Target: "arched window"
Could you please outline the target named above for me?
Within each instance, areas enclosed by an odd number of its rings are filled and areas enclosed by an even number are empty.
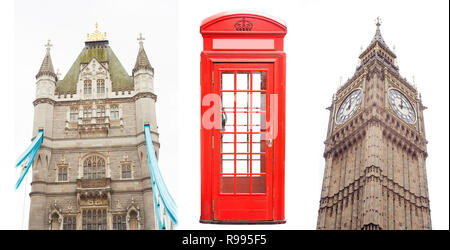
[[[92,111],[91,107],[84,107],[83,112],[83,118],[91,118],[92,116]]]
[[[71,107],[70,114],[70,121],[77,121],[78,119],[78,108],[74,108],[76,107],[72,108]]]
[[[83,163],[83,178],[86,179],[101,179],[105,177],[105,162],[104,158],[101,157],[96,155],[94,155],[85,159]]]
[[[110,118],[113,119],[119,119],[119,110],[118,106],[112,106],[110,112]]]
[[[92,81],[90,80],[84,80],[84,93],[87,94],[91,94],[92,92]]]
[[[97,117],[104,117],[105,115],[105,109],[102,105],[101,107],[97,107]]]
[[[76,216],[64,216],[63,229],[64,230],[76,230]]]
[[[113,230],[126,230],[126,216],[124,215],[114,215],[113,218]]]
[[[98,208],[94,209],[87,209],[83,210],[82,215],[82,229],[85,230],[106,230],[106,218],[107,214],[106,213],[106,209],[101,209]]]
[[[104,79],[97,79],[97,93],[105,93],[105,83]]]
[[[131,177],[131,165],[129,164],[125,164],[121,166],[122,168],[122,179],[130,179]]]

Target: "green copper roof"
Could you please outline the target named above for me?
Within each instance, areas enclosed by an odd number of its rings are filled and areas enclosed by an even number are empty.
[[[55,92],[61,94],[70,92],[75,93],[80,71],[80,64],[85,63],[89,63],[94,57],[100,62],[108,62],[108,67],[112,83],[112,91],[125,90],[130,90],[134,88],[133,79],[128,74],[112,50],[108,45],[108,41],[99,41],[97,42],[86,42],[86,45],[81,52],[63,79],[58,82],[56,88]]]

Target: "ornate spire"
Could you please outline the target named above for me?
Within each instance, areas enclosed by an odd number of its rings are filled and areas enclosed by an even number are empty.
[[[140,33],[138,38],[137,39],[139,42],[140,47],[139,50],[136,61],[135,66],[133,70],[133,75],[137,70],[142,69],[146,69],[154,71],[153,70],[153,68],[150,63],[144,48],[143,45],[143,40],[145,40],[146,39],[142,37],[142,33]]]
[[[376,22],[376,26],[377,26],[375,35],[374,36],[371,42],[371,44],[372,44],[378,41],[379,42],[386,46],[387,48],[387,46],[381,34],[380,28],[381,24],[381,20],[380,17],[377,17]]]
[[[42,63],[39,71],[36,76],[36,78],[37,78],[43,75],[48,75],[53,76],[57,81],[57,75],[55,74],[54,69],[51,58],[50,54],[50,50],[53,45],[49,42],[51,41],[49,39],[46,45],[45,44],[46,50],[46,54]]]
[[[398,72],[398,67],[396,64],[396,57],[395,53],[391,50],[384,40],[381,34],[380,28],[381,24],[381,20],[378,16],[376,20],[376,31],[374,36],[371,42],[367,48],[361,52],[359,57],[360,61],[360,65],[357,67],[360,67],[371,61],[374,58],[384,63],[389,67]]]

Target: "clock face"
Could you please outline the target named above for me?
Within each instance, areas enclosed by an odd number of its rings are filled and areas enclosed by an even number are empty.
[[[407,97],[397,90],[393,89],[391,89],[388,93],[388,99],[390,104],[392,108],[399,117],[406,122],[411,124],[415,122],[416,118],[416,115],[414,110]]]
[[[347,121],[355,112],[360,105],[361,104],[362,96],[362,90],[358,89],[354,91],[349,95],[346,98],[341,104],[336,116],[336,122],[337,124],[341,124]]]

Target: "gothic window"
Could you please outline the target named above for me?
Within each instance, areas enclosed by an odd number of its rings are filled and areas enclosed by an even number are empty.
[[[86,179],[100,179],[105,177],[105,161],[102,157],[95,155],[94,155],[85,159],[83,163],[83,178]]]
[[[83,118],[91,118],[92,116],[92,111],[91,107],[85,107],[83,110]]]
[[[131,165],[129,164],[125,164],[121,166],[122,170],[122,179],[127,179],[131,178]]]
[[[104,79],[98,79],[97,82],[97,93],[105,93],[105,83]]]
[[[104,117],[105,115],[105,109],[102,105],[101,107],[97,107],[97,117]]]
[[[91,94],[92,92],[92,81],[90,80],[84,80],[84,94]]]
[[[76,230],[76,216],[64,216],[63,226],[63,230]]]
[[[106,230],[106,218],[107,214],[106,213],[106,209],[103,209],[96,208],[92,209],[87,209],[83,210],[82,215],[82,229],[85,230]]]
[[[111,109],[110,114],[110,118],[113,119],[119,119],[119,110],[118,106],[112,106]]]
[[[124,215],[114,215],[113,218],[113,230],[126,230],[126,216]]]
[[[59,166],[58,169],[58,181],[67,181],[67,166]]]
[[[78,109],[76,108],[71,108],[70,113],[70,121],[77,121],[78,119]]]

